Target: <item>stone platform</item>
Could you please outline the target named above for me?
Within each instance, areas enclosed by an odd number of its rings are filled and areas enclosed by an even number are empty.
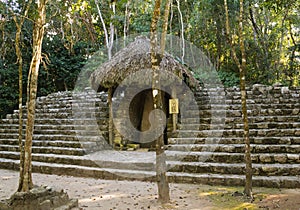
[[[108,132],[108,110],[106,93],[92,93],[88,91],[84,93],[76,93],[68,92],[56,93],[37,99],[35,129],[33,139],[33,168],[34,172],[112,179],[155,181],[155,154],[150,152],[112,151],[105,144]],[[222,89],[218,88],[201,88],[194,93],[197,104],[185,107],[185,116],[180,119],[177,132],[169,136],[166,154],[167,158],[168,174],[170,182],[199,183],[218,185],[244,185],[245,176],[243,130],[239,88]],[[295,188],[300,188],[300,89],[280,86],[271,86],[255,85],[247,89],[250,137],[252,152],[254,186],[280,187]],[[0,168],[18,170],[19,157],[18,146],[18,110],[0,121]],[[24,117],[26,117],[26,111],[24,106]]]

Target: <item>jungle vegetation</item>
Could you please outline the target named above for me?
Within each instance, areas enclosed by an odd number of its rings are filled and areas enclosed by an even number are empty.
[[[44,38],[43,42],[41,67],[38,80],[38,96],[46,95],[53,92],[69,90],[73,89],[78,75],[90,56],[100,49],[107,47],[107,40],[120,38],[144,32],[149,32],[154,6],[154,0],[117,0],[113,9],[112,1],[106,0],[98,1],[72,0],[60,1],[49,1],[47,8],[47,13]],[[244,2],[244,24],[243,22],[245,53],[247,63],[245,67],[247,85],[258,83],[268,85],[279,83],[289,86],[299,86],[300,68],[300,2],[295,0],[288,1],[282,0],[250,0]],[[214,65],[224,86],[239,86],[239,69],[232,56],[232,50],[227,40],[224,0],[173,0],[170,9],[168,33],[183,38],[204,51]],[[25,17],[22,9],[28,1],[22,0],[0,0],[0,112],[1,118],[18,107],[19,88],[18,79],[18,60],[15,46],[16,40],[17,25],[14,16],[19,22],[23,17],[24,21],[21,27],[20,48],[22,57],[23,87],[23,101],[26,101],[26,89],[32,53],[34,20],[37,14],[33,3]],[[228,1],[229,21],[233,43],[239,43],[238,28],[238,21],[240,5],[238,0]],[[237,58],[242,60],[242,54],[238,45],[234,45]],[[163,25],[163,17],[158,24]],[[113,36],[108,36],[113,31]]]

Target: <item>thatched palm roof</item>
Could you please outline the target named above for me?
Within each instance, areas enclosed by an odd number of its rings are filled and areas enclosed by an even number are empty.
[[[137,37],[134,42],[132,42],[115,54],[108,62],[104,63],[99,67],[92,73],[90,78],[91,84],[93,89],[97,91],[104,90],[112,87],[116,87],[127,77],[133,73],[143,69],[151,69],[150,46],[150,40],[145,37]],[[160,64],[160,68],[166,71],[173,73],[181,79],[186,81],[187,85],[191,87],[195,87],[197,83],[192,74],[185,66],[181,64],[177,61],[169,54],[165,53]]]

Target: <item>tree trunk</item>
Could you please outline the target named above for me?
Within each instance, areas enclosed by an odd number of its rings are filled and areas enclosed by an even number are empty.
[[[38,11],[38,15],[34,25],[33,34],[33,54],[29,72],[28,86],[29,94],[27,104],[27,113],[26,134],[25,145],[24,152],[25,150],[24,161],[24,178],[21,191],[26,192],[30,190],[33,186],[32,177],[32,165],[31,161],[32,157],[32,141],[34,126],[35,110],[37,90],[38,77],[39,67],[41,59],[42,44],[44,32],[44,28],[46,21],[46,6],[47,0],[41,0],[37,1]]]
[[[129,33],[130,23],[130,10],[131,0],[128,0],[125,7],[127,8],[125,8],[124,23],[123,32],[124,42],[124,46],[125,48],[125,43],[126,37],[127,37]]]
[[[165,7],[165,11],[164,16],[162,29],[161,42],[160,46],[161,48],[161,54],[163,55],[165,50],[166,40],[167,31],[168,27],[168,21],[170,12],[171,0],[166,0]]]
[[[18,21],[17,15],[13,14],[13,19],[15,23],[16,27],[15,46],[16,53],[18,66],[19,80],[19,119],[18,138],[19,144],[20,158],[19,171],[20,169],[19,182],[19,183],[17,191],[20,192],[22,189],[24,177],[23,175],[24,173],[24,153],[23,134],[22,136],[23,130],[23,111],[22,107],[23,101],[22,99],[23,95],[23,83],[22,85],[23,77],[23,72],[22,74],[23,66],[23,59],[20,45],[21,41],[22,26],[23,26],[25,18],[27,17],[32,1],[33,0],[31,0],[25,5],[24,6],[24,11],[22,11],[23,16],[19,18],[19,20]]]
[[[113,120],[113,112],[112,105],[113,89],[111,88],[109,88],[108,93],[108,98],[109,114],[109,121],[108,125],[109,129],[109,145],[112,145],[113,146],[114,141],[113,137],[114,139],[113,133],[114,135],[113,129],[114,131],[113,125],[114,127]]]
[[[247,112],[247,103],[246,82],[246,73],[245,75],[246,67],[246,58],[244,42],[243,29],[243,12],[244,14],[243,0],[240,0],[239,27],[238,33],[239,37],[239,45],[242,56],[242,60],[241,64],[237,56],[234,47],[230,38],[230,33],[229,18],[227,0],[224,0],[225,11],[226,21],[226,30],[227,36],[235,62],[238,66],[240,73],[240,83],[241,99],[242,113],[244,128],[245,155],[245,162],[246,166],[245,177],[246,175],[244,192],[247,196],[252,198],[252,170],[251,151],[249,135],[248,115]]]
[[[184,63],[185,51],[185,46],[184,31],[183,17],[180,7],[180,2],[179,0],[175,0],[177,1],[177,7],[179,14],[181,26],[181,33],[182,49],[182,53],[181,62]]]
[[[23,61],[20,46],[21,28],[22,30],[23,21],[20,21],[20,23],[17,22],[16,15],[14,19],[15,19],[16,27],[17,27],[15,45],[16,53],[18,61],[19,83],[19,121],[18,136],[20,155],[20,162],[19,166],[20,174],[19,181],[18,192],[21,191],[23,183],[23,176],[24,172],[23,168],[24,162],[24,147],[22,139],[23,139],[23,134],[22,136],[23,128],[23,111],[22,107],[23,85],[22,83],[23,77],[22,71],[23,67]]]
[[[160,10],[161,0],[156,0],[155,3],[154,13],[153,13],[150,31],[151,31],[150,35],[151,45],[151,61],[153,73],[152,80],[152,87],[153,97],[154,109],[163,109],[162,98],[162,94],[160,90],[160,76],[159,67],[162,55],[159,55],[158,49],[157,29],[157,25],[160,14]],[[163,134],[156,140],[156,171],[158,190],[158,201],[162,203],[168,203],[170,200],[169,190],[169,186],[166,174],[167,169],[166,164],[166,158],[164,150],[164,139]],[[155,119],[159,121],[162,119]]]
[[[100,9],[98,0],[94,0],[94,1],[96,5],[98,14],[100,18],[104,32],[106,45],[108,52],[108,59],[110,60],[112,56],[112,50],[114,39],[114,33],[115,29],[113,24],[111,20],[110,27],[110,34],[109,34],[105,23],[103,18],[102,13]],[[116,7],[114,0],[111,4],[111,7],[113,14],[114,17],[116,13],[115,7]]]
[[[249,134],[249,127],[247,109],[247,103],[246,82],[246,58],[244,42],[243,25],[243,17],[244,11],[243,0],[240,0],[240,5],[239,26],[239,35],[240,43],[239,41],[242,57],[242,61],[240,71],[240,88],[241,92],[242,110],[243,120],[244,126],[244,130],[245,152],[246,172],[246,176],[244,192],[247,196],[252,198],[252,169],[251,150]]]

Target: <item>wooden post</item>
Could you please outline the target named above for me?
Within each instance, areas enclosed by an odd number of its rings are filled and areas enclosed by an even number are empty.
[[[176,132],[177,128],[177,118],[178,114],[177,113],[173,113],[172,116],[173,128],[173,132]],[[177,98],[177,96],[176,89],[174,88],[172,88],[172,97],[173,99]]]
[[[109,136],[109,144],[112,145],[113,145],[113,117],[112,102],[113,91],[112,87],[108,89],[108,97],[109,113],[109,120],[108,124]]]

